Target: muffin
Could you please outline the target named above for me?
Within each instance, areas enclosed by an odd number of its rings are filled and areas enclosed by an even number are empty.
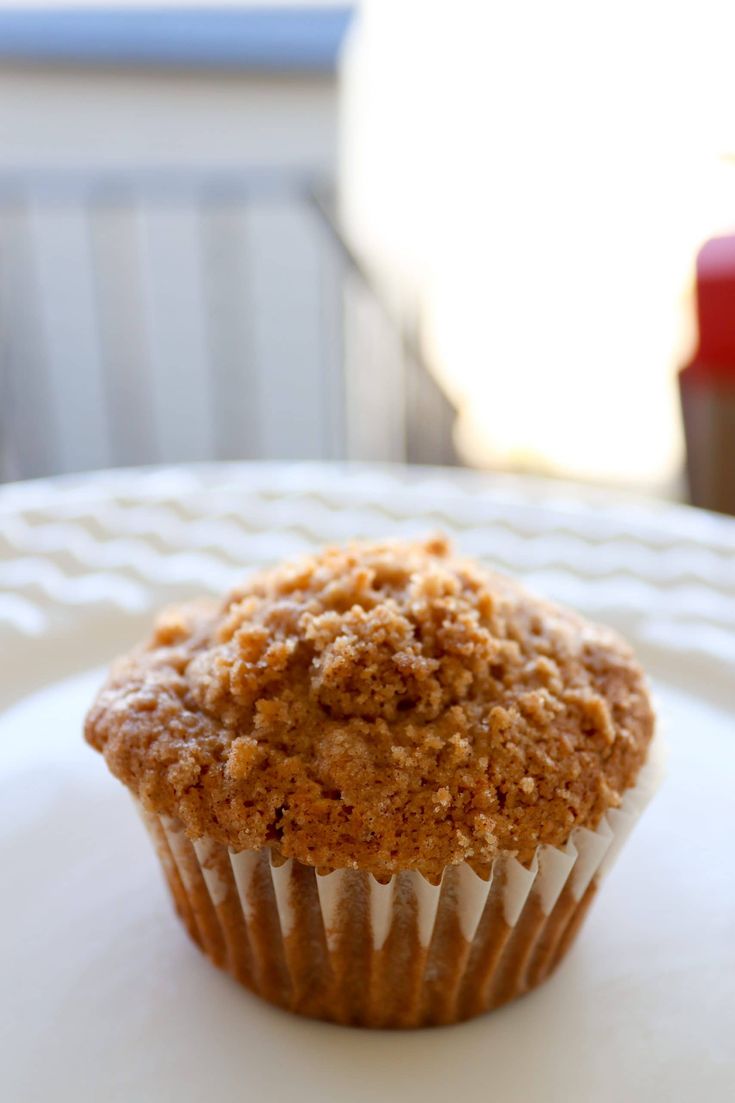
[[[513,581],[454,556],[445,540],[437,538],[422,542],[353,544],[254,575],[222,601],[192,603],[163,613],[150,640],[115,665],[86,718],[85,737],[134,795],[155,845],[177,911],[193,939],[213,962],[271,1002],[308,1016],[373,1027],[408,1027],[455,1022],[496,1007],[541,983],[571,945],[604,873],[655,786],[654,716],[645,679],[628,646],[614,633],[531,595]]]

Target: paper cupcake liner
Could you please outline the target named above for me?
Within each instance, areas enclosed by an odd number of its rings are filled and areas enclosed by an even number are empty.
[[[324,875],[271,849],[235,853],[208,838],[190,842],[180,821],[141,811],[161,861],[176,908],[193,939],[216,965],[271,1002],[298,1013],[343,1023],[377,1027],[414,1027],[457,1022],[498,1006],[538,985],[550,974],[571,945],[602,877],[608,872],[632,828],[658,786],[661,775],[661,745],[655,741],[635,786],[626,792],[620,807],[608,812],[595,831],[577,827],[564,847],[539,846],[528,868],[509,856],[496,859],[488,879],[480,878],[467,863],[447,867],[436,885],[414,871],[401,872],[383,884],[370,874],[343,868]]]

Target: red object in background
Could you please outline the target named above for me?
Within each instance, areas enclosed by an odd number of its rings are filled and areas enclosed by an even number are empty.
[[[696,302],[699,335],[698,348],[693,360],[681,370],[679,378],[687,452],[687,468],[691,503],[710,509],[735,514],[735,235],[711,239],[701,249],[697,258]]]
[[[695,357],[685,371],[703,372],[713,376],[735,376],[735,235],[711,239],[701,249],[697,258],[696,281],[696,295],[699,342]]]

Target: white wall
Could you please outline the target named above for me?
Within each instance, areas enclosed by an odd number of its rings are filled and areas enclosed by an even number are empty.
[[[3,477],[20,477],[121,464],[243,457],[332,458],[343,454],[340,365],[335,368],[329,329],[339,290],[327,250],[330,242],[298,186],[301,178],[333,181],[337,158],[337,85],[335,76],[298,77],[47,67],[0,66],[0,439]],[[266,194],[202,204],[196,188],[157,197],[144,189],[91,203],[85,191],[49,183],[44,170],[133,173],[175,168],[199,172],[265,168],[295,185],[295,196]],[[30,170],[33,186],[18,195],[1,187],[14,170]]]
[[[337,144],[337,103],[334,77],[260,77],[207,73],[168,73],[4,66],[0,68],[0,168],[40,166],[53,167],[85,166],[134,168],[140,166],[201,165],[238,166],[243,165],[298,166],[331,174],[334,168]]]

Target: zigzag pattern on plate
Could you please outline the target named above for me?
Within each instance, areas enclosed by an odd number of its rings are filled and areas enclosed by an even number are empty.
[[[635,628],[637,635],[731,661],[735,658],[735,522],[682,507],[617,498],[602,492],[535,480],[432,469],[343,468],[314,464],[221,464],[196,467],[118,471],[14,485],[0,489],[0,638],[62,626],[83,606],[111,605],[134,614],[202,591],[223,592],[247,569],[347,538],[410,535],[443,529],[466,553],[523,578],[532,588],[590,613]]]

